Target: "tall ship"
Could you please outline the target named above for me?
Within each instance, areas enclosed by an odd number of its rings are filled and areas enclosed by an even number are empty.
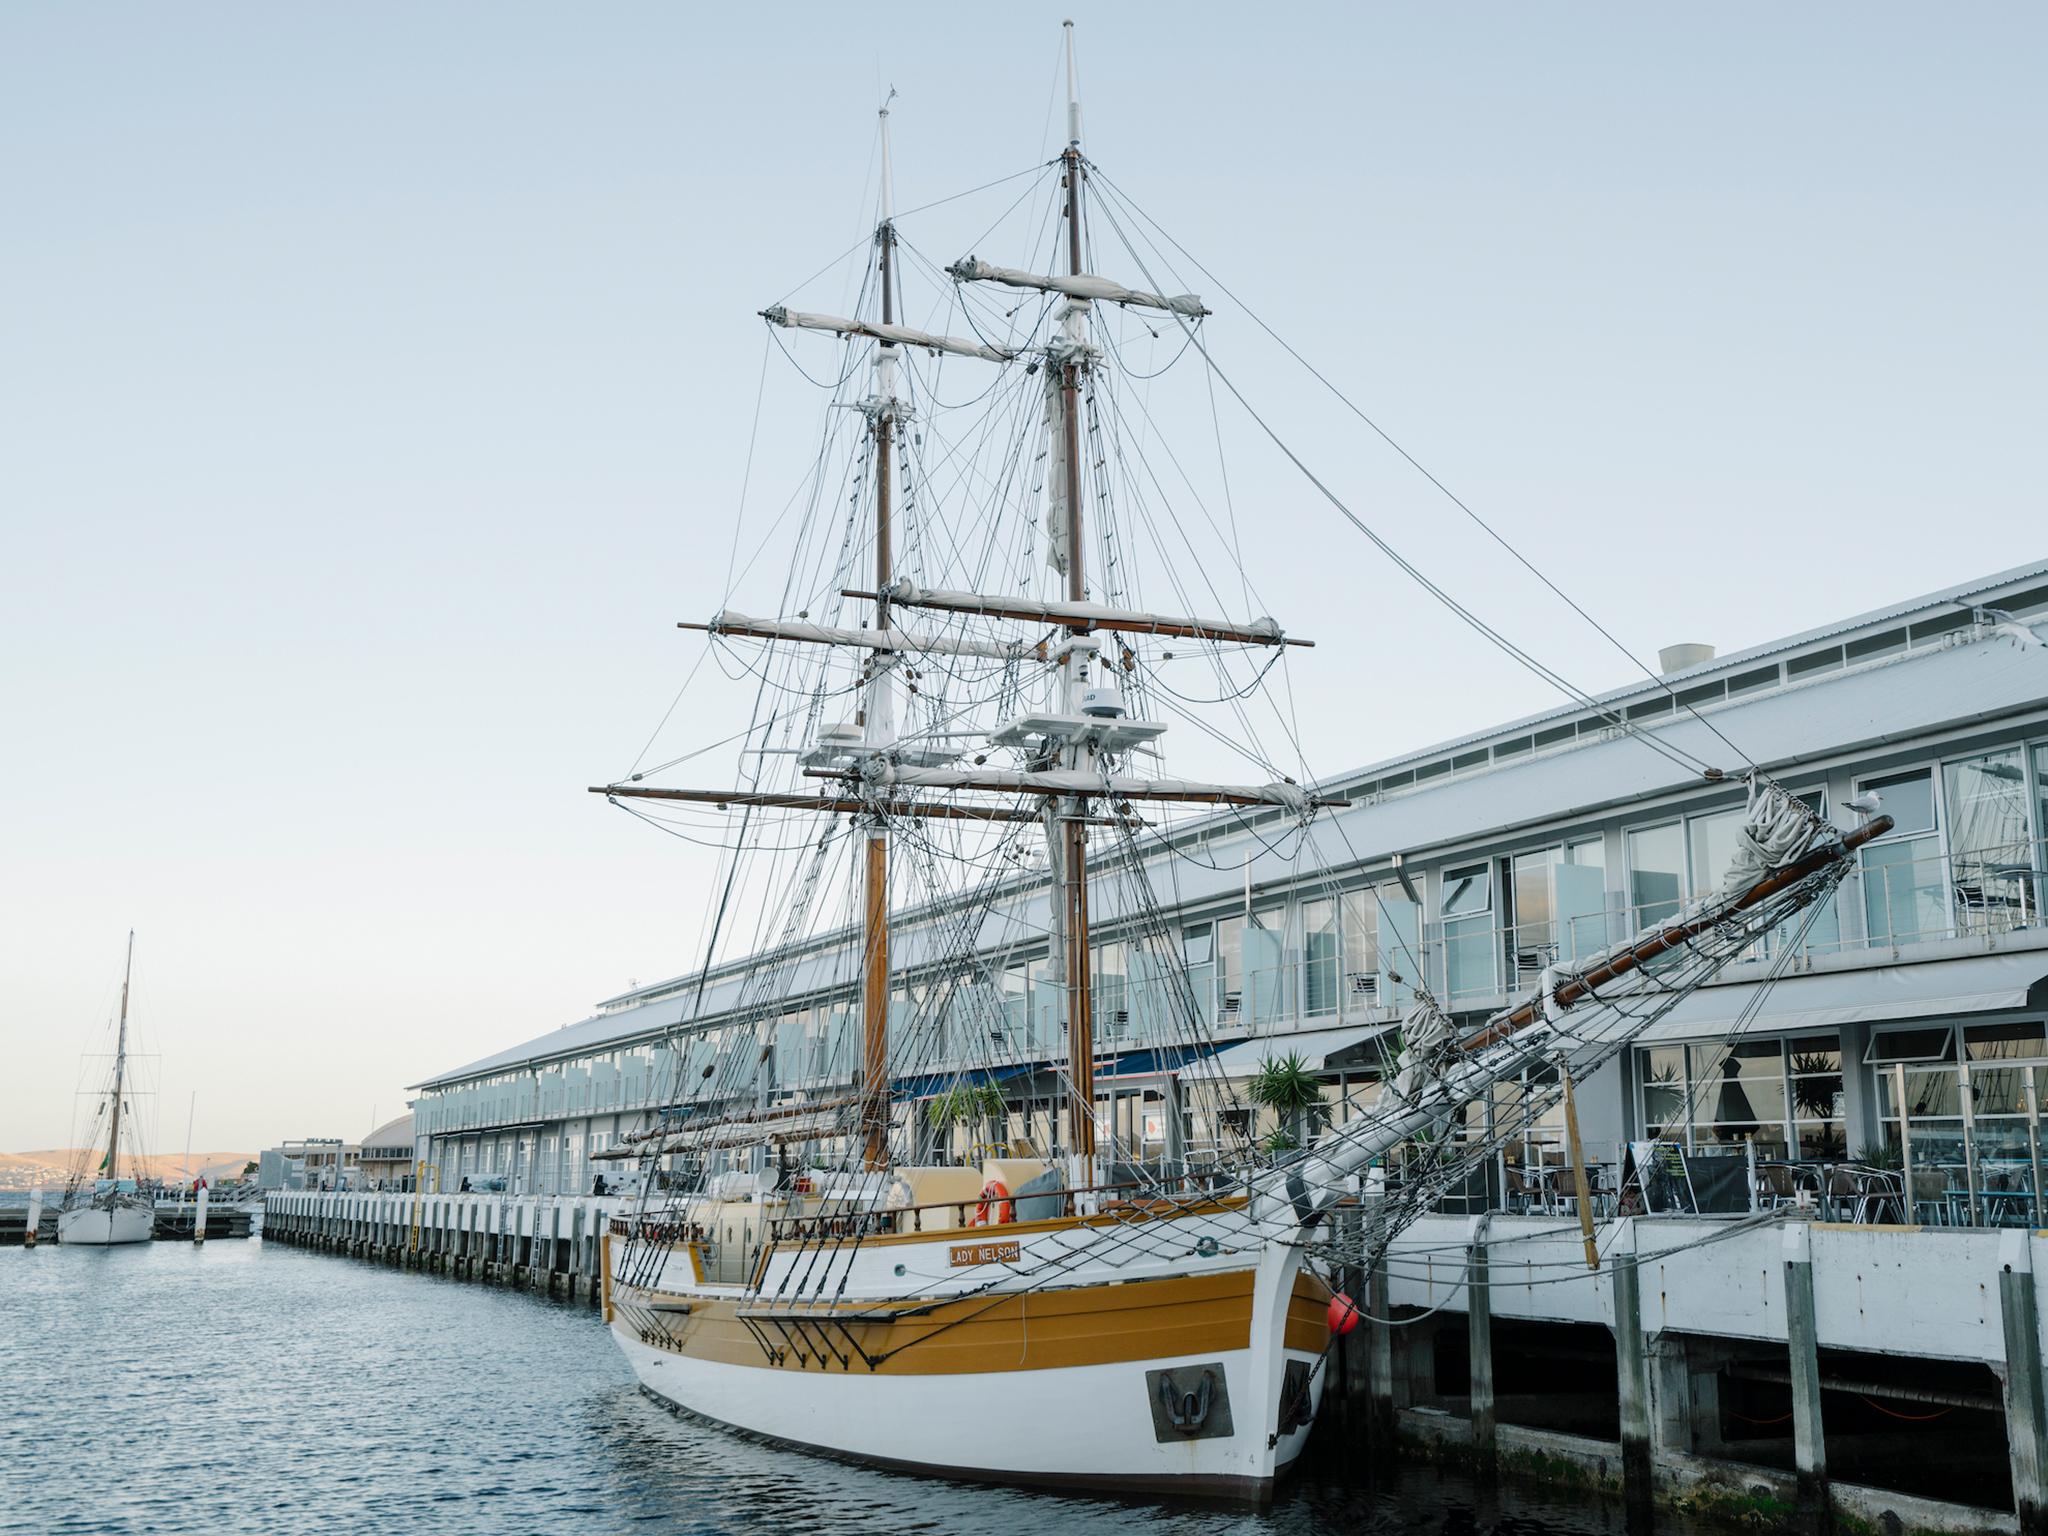
[[[1213,364],[1208,304],[1169,279],[1189,258],[1084,152],[1071,23],[1065,37],[1066,147],[1020,179],[1012,265],[921,253],[897,227],[884,103],[878,215],[848,314],[768,306],[770,334],[826,395],[817,458],[767,544],[783,584],[775,607],[686,624],[756,688],[753,715],[703,733],[738,750],[733,782],[664,788],[639,771],[593,792],[721,850],[704,963],[751,945],[736,1024],[677,1026],[665,1110],[610,1156],[636,1164],[638,1198],[607,1236],[605,1318],[644,1390],[687,1414],[793,1447],[946,1477],[1263,1499],[1302,1452],[1324,1394],[1333,1339],[1356,1314],[1342,1287],[1406,1225],[1736,956],[1780,953],[1887,818],[1843,829],[1754,770],[1741,846],[1716,892],[1598,949],[1547,958],[1519,1000],[1474,1028],[1439,1008],[1413,939],[1384,926],[1406,1022],[1387,1037],[1377,1100],[1341,1123],[1289,1086],[1284,1054],[1261,1076],[1270,1133],[1215,1066],[1217,1011],[1198,1002],[1197,971],[1211,963],[1161,911],[1182,876],[1215,882],[1218,832],[1288,850],[1306,879],[1339,852],[1330,812],[1289,738],[1288,663],[1308,643],[1256,611],[1214,616],[1255,591],[1230,512],[1204,502],[1153,416],[1176,365],[1191,370],[1182,403],[1233,398],[1318,496],[1347,511]],[[1113,1092],[1135,1014],[1219,1138],[1202,1158]],[[819,985],[807,956],[834,935],[858,1003],[820,1032],[790,1039],[790,1005]],[[783,1085],[769,1062],[811,1049],[841,1052],[842,1092]],[[1020,1016],[1003,991],[1013,957],[1058,1006]],[[1209,764],[1247,763],[1237,776],[1168,770],[1169,733]]]
[[[150,1241],[154,1234],[155,1215],[152,1201],[142,1189],[140,1158],[131,1158],[131,1178],[121,1177],[124,1128],[131,1143],[135,1137],[134,1120],[129,1110],[129,1016],[134,936],[130,931],[124,965],[115,1053],[107,1086],[96,1098],[94,1128],[104,1143],[88,1137],[88,1146],[105,1145],[97,1167],[73,1169],[57,1220],[58,1241],[63,1244],[96,1246],[123,1245]]]

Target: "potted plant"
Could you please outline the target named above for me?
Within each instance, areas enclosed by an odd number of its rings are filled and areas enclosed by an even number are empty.
[[[996,1144],[992,1127],[1001,1123],[1006,1113],[1006,1105],[1001,1090],[992,1083],[957,1083],[927,1104],[927,1122],[941,1135],[963,1125],[981,1134],[970,1148],[970,1156]]]
[[[1270,1058],[1251,1079],[1247,1088],[1247,1097],[1255,1104],[1272,1111],[1279,1125],[1263,1144],[1268,1153],[1276,1155],[1301,1148],[1313,1141],[1315,1132],[1329,1124],[1332,1112],[1324,1099],[1321,1084],[1299,1054],[1291,1052],[1284,1057]]]
[[[1834,1061],[1827,1055],[1795,1053],[1791,1056],[1792,1092],[1797,1118],[1822,1120],[1820,1143],[1824,1155],[1839,1155],[1846,1145],[1846,1136],[1838,1136],[1833,1127],[1843,1083],[1843,1078]]]

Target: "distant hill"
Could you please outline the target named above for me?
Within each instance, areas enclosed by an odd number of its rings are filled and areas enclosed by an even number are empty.
[[[72,1168],[88,1158],[88,1170],[97,1165],[100,1151],[88,1153],[75,1149],[53,1149],[0,1154],[0,1189],[15,1190],[62,1187]],[[214,1182],[239,1176],[243,1167],[257,1155],[252,1152],[194,1152],[190,1156],[188,1174],[186,1157],[178,1153],[150,1155],[141,1160],[150,1176],[174,1182],[201,1175]],[[124,1174],[130,1171],[130,1163],[123,1161]]]

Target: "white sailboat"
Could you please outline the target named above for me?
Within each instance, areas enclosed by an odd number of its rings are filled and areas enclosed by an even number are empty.
[[[123,1181],[120,1175],[121,1142],[128,1087],[128,1023],[134,935],[130,932],[121,994],[120,1014],[112,1078],[99,1110],[107,1119],[106,1152],[88,1191],[83,1178],[75,1178],[64,1209],[57,1214],[58,1242],[69,1245],[102,1246],[142,1243],[153,1239],[155,1215],[152,1202],[141,1191],[139,1177]]]
[[[1296,786],[1166,778],[1155,769],[1163,724],[1137,715],[1174,650],[1245,653],[1292,643],[1276,623],[1158,613],[1133,600],[1115,565],[1137,530],[1103,526],[1118,479],[1099,305],[1193,336],[1203,303],[1091,273],[1082,199],[1096,168],[1084,154],[1068,31],[1068,145],[1053,164],[1061,271],[1047,275],[966,258],[945,269],[960,290],[1008,289],[980,318],[1037,310],[1024,336],[972,321],[967,339],[902,324],[884,106],[882,204],[863,312],[849,318],[771,307],[770,325],[843,337],[842,383],[869,368],[841,522],[823,615],[806,602],[767,619],[727,610],[699,629],[796,654],[857,657],[851,684],[813,673],[809,693],[768,714],[787,732],[749,731],[743,788],[656,788],[632,778],[597,788],[618,804],[736,808],[735,860],[784,812],[815,815],[739,1011],[714,1042],[685,1020],[670,1048],[674,1110],[620,1151],[641,1160],[641,1202],[607,1237],[605,1318],[645,1390],[681,1410],[760,1437],[838,1456],[959,1478],[1263,1497],[1303,1450],[1327,1377],[1332,1281],[1371,1258],[1439,1192],[1496,1151],[1463,1113],[1496,1085],[1539,1069],[1524,1115],[1556,1102],[1554,1067],[1583,1077],[1723,965],[1827,896],[1883,819],[1843,834],[1757,775],[1743,857],[1717,894],[1604,951],[1546,971],[1534,993],[1473,1028],[1453,1025],[1409,969],[1415,1002],[1377,1107],[1291,1152],[1246,1143],[1208,1168],[1143,1157],[1098,1116],[1094,927],[1155,958],[1147,973],[1193,1055],[1213,1019],[1196,1016],[1178,933],[1162,944],[1154,872],[1186,850],[1162,836],[1132,854],[1151,817],[1185,804],[1302,828],[1340,802]],[[959,590],[929,577],[992,564],[933,547],[945,531],[927,503],[910,519],[915,416],[900,375],[909,354],[995,366],[1010,396],[988,416],[1018,435],[999,463],[1041,466],[1046,562],[1011,560],[1009,590]],[[958,1164],[933,1159],[919,1102],[936,1078],[986,1094],[995,1077],[960,1061],[961,1042],[1002,1036],[1005,1014],[976,1011],[990,984],[984,932],[1022,911],[1059,1017],[1043,1021],[1058,1112]],[[761,1067],[779,1048],[778,1021],[819,982],[790,959],[838,852],[847,861],[858,1028],[837,1094],[781,1084]],[[905,885],[890,866],[906,850],[921,908],[917,942],[891,952]],[[1402,1147],[1411,1153],[1398,1197],[1361,1198],[1360,1175]],[[830,725],[826,701],[853,693],[857,720]],[[845,562],[872,549],[872,586]],[[763,764],[787,763],[787,780],[765,783]],[[870,606],[839,619],[839,598]]]

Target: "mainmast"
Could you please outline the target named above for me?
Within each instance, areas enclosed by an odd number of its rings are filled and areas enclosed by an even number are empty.
[[[890,1114],[888,1066],[889,950],[889,837],[885,817],[873,812],[866,819],[862,945],[863,1062],[860,1112],[864,1168],[877,1171],[888,1166],[887,1136]],[[889,590],[894,578],[892,559],[892,472],[896,352],[894,343],[883,339],[876,348],[874,396],[868,403],[876,455],[875,630],[886,634],[891,627]],[[866,660],[867,679],[862,712],[863,743],[871,754],[886,751],[893,741],[892,654],[877,650]],[[881,140],[881,202],[876,237],[883,326],[894,326],[893,261],[893,197],[888,100],[879,111]]]
[[[1075,1161],[1075,1184],[1082,1187],[1093,1185],[1095,1147],[1091,974],[1087,873],[1087,797],[1077,795],[1057,806],[1063,842],[1057,855],[1064,906],[1064,959],[1068,1006],[1069,1152]],[[1079,387],[1086,356],[1084,323],[1091,301],[1069,293],[1062,314],[1060,404],[1064,458],[1064,534],[1068,599],[1077,604],[1087,602],[1079,423]],[[1063,153],[1070,276],[1083,276],[1080,121],[1072,20],[1064,22],[1068,105],[1069,144]],[[1079,713],[1094,649],[1089,622],[1077,621],[1068,625],[1063,667],[1067,709]],[[1068,770],[1088,768],[1095,750],[1084,741],[1070,740],[1063,753]]]
[[[108,1148],[105,1164],[109,1180],[118,1179],[118,1153],[122,1106],[125,1089],[125,1057],[134,933],[131,929],[128,940],[121,999]]]

